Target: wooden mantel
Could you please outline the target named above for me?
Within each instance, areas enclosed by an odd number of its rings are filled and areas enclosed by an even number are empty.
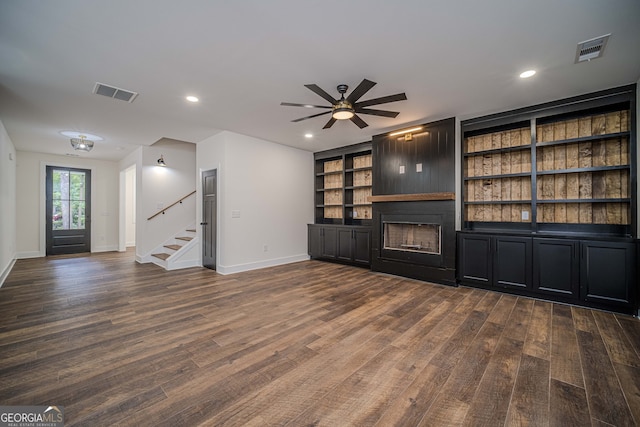
[[[397,202],[420,201],[432,201],[451,200],[455,200],[455,193],[451,192],[440,192],[438,193],[426,193],[404,194],[382,195],[369,196],[367,200],[372,203],[381,202]]]

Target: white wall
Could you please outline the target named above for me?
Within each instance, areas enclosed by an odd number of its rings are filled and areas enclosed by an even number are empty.
[[[195,223],[195,203],[196,195],[191,196],[183,202],[150,220],[148,218],[196,189],[196,148],[194,144],[178,142],[168,142],[142,148],[141,166],[137,174],[136,233],[136,257],[139,261],[150,255],[154,248],[166,241],[168,237],[185,230],[186,227]],[[167,166],[162,168],[156,164],[161,154],[164,158]]]
[[[16,150],[4,127],[3,123],[0,120],[0,234],[0,285],[1,287],[15,261],[16,255]]]
[[[218,169],[218,233],[217,270],[222,273],[232,273],[307,259],[307,224],[313,222],[313,153],[229,132],[223,132],[197,144],[198,173],[212,169]],[[201,218],[201,200],[198,200],[197,211],[198,223]],[[232,218],[232,211],[240,212],[239,218]]]
[[[124,196],[125,200],[124,204],[125,212],[125,239],[127,247],[131,247],[136,245],[136,235],[135,235],[136,219],[136,167],[132,166],[125,171],[125,192]]]
[[[18,151],[16,156],[17,160],[16,173],[16,211],[20,213],[16,218],[17,250],[17,258],[45,256],[45,182],[47,165],[87,169],[91,170],[91,252],[118,250],[118,212],[119,168],[116,162],[97,160],[84,157],[70,157],[30,152]]]

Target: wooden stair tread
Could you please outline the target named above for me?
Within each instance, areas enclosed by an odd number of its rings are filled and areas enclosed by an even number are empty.
[[[153,256],[160,259],[165,260],[169,257],[170,257],[170,254],[164,253],[156,253],[151,255]]]
[[[193,240],[193,237],[181,236],[183,237],[176,237],[176,239],[180,240],[189,241]]]
[[[164,245],[164,247],[174,250],[178,250],[183,246],[175,244],[174,244],[170,244],[168,245]]]

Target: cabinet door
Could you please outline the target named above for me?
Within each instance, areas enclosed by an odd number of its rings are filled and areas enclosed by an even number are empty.
[[[369,229],[361,230],[363,229],[354,229],[353,254],[353,260],[358,263],[369,265],[370,263],[370,252],[371,246],[370,242],[371,238],[371,230]]]
[[[461,283],[466,284],[490,285],[492,280],[491,251],[491,237],[482,235],[458,234],[458,250],[459,254],[458,259],[458,278]]]
[[[533,289],[539,292],[547,294],[578,298],[579,296],[579,272],[578,245],[578,241],[555,239],[533,239]]]
[[[495,252],[494,257],[493,284],[498,287],[505,288],[531,289],[532,271],[532,255],[531,251],[532,245],[532,239],[523,237],[494,237]]]
[[[586,301],[597,302],[620,306],[629,306],[634,303],[635,293],[633,288],[635,281],[635,247],[634,243],[614,242],[581,241],[581,296]]]
[[[344,261],[352,261],[353,234],[353,230],[350,228],[341,228],[337,230],[337,258]]]
[[[337,254],[337,229],[334,227],[322,227],[322,257],[329,258],[336,258]]]
[[[316,258],[321,257],[322,253],[322,227],[317,226],[309,224],[308,227],[308,253],[311,258]]]

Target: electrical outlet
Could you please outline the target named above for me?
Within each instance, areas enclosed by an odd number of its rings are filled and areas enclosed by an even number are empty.
[[[529,212],[527,211],[523,211],[522,210],[521,215],[522,220],[529,220]]]
[[[405,167],[404,165],[399,167],[399,172],[400,174],[404,174],[405,172]]]
[[[241,217],[241,213],[240,210],[232,210],[231,213],[231,217],[234,218],[239,218]]]
[[[421,171],[422,173],[422,163],[417,163],[416,166],[416,172],[420,173]]]

